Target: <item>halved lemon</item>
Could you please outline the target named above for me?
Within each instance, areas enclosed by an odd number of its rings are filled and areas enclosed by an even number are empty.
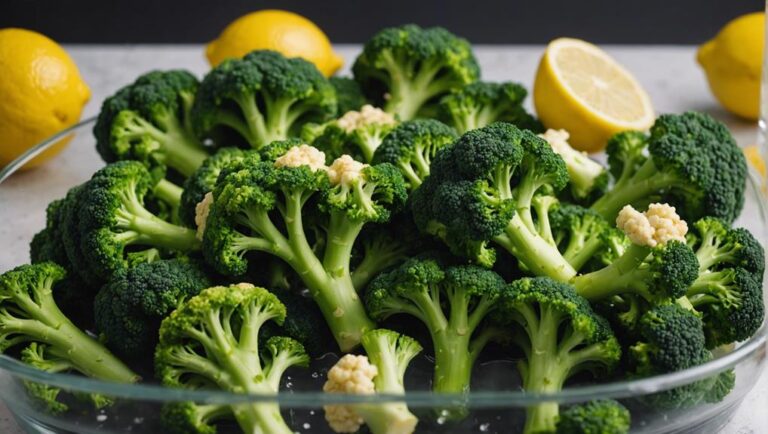
[[[650,98],[634,77],[623,67],[597,46],[581,40],[569,38],[560,38],[550,42],[543,55],[538,68],[533,89],[534,104],[541,120],[547,128],[564,129],[569,132],[572,146],[580,150],[594,152],[604,148],[608,139],[617,132],[627,130],[647,130],[652,124],[655,117]]]

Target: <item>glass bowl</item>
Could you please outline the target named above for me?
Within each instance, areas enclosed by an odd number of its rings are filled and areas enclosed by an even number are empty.
[[[160,411],[165,403],[184,401],[212,404],[230,404],[248,402],[279,402],[287,422],[295,431],[303,433],[329,433],[321,406],[334,403],[406,401],[420,420],[417,433],[512,433],[521,431],[525,407],[547,401],[568,405],[598,398],[617,398],[632,410],[632,433],[716,433],[726,424],[747,393],[752,389],[765,363],[767,329],[765,325],[748,341],[721,351],[713,361],[691,369],[667,375],[635,380],[595,384],[586,379],[554,395],[537,395],[523,392],[512,360],[479,361],[473,374],[472,392],[466,395],[436,395],[429,392],[430,362],[426,356],[415,361],[409,369],[406,397],[390,396],[362,397],[320,393],[327,369],[336,361],[336,355],[329,354],[315,361],[309,369],[293,369],[284,377],[281,394],[269,396],[239,395],[224,392],[173,390],[149,383],[133,385],[113,384],[70,375],[51,374],[35,370],[9,357],[0,356],[0,396],[25,431],[39,433],[154,433],[166,431],[160,423]],[[46,204],[63,196],[69,188],[86,180],[103,164],[95,150],[91,131],[95,121],[90,119],[60,133],[39,145],[0,172],[0,236],[5,250],[0,254],[0,272],[28,262],[28,245],[33,235],[44,226]],[[736,373],[736,387],[722,402],[672,410],[652,410],[642,404],[644,398],[654,393],[709,378],[732,368]],[[737,225],[749,228],[762,242],[766,237],[766,213],[758,185],[753,176],[748,183],[746,205]],[[69,410],[59,414],[50,414],[27,395],[25,385],[30,382],[60,388],[69,405]],[[14,172],[33,156],[65,137],[72,139],[62,154],[45,166],[29,171]],[[434,410],[457,405],[467,405],[469,415],[460,422],[449,422]],[[114,404],[99,411],[77,397],[87,393],[96,393],[112,399]],[[236,425],[221,425],[218,433],[240,432]]]

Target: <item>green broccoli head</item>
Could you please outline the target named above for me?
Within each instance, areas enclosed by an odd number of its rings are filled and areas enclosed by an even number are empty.
[[[356,60],[352,68],[355,79],[361,86],[366,96],[378,106],[382,106],[387,112],[397,115],[401,121],[411,120],[427,109],[438,102],[439,98],[449,93],[477,80],[480,74],[480,70],[469,43],[443,28],[435,27],[426,29],[415,25],[398,26],[382,29],[364,44],[363,51]]]
[[[313,64],[300,58],[287,58],[274,51],[261,50],[252,52],[241,59],[230,59],[219,65],[206,75],[201,83],[192,111],[193,125],[198,136],[205,139],[211,139],[216,143],[243,143],[257,149],[275,140],[279,140],[298,135],[303,124],[311,122],[324,122],[337,112],[336,92],[333,87]]]
[[[517,364],[522,378],[524,391],[537,393],[555,393],[561,390],[565,382],[576,373],[588,370],[595,375],[612,371],[620,360],[621,348],[607,321],[594,312],[587,300],[578,295],[572,286],[544,277],[518,279],[506,287],[498,301],[498,306],[494,313],[494,318],[501,323],[515,326],[510,340],[523,351],[526,357]],[[527,408],[525,432],[554,432],[559,412],[557,403],[543,403]]]
[[[621,168],[611,168],[613,173],[621,172],[619,180],[612,189],[594,203],[591,207],[609,220],[615,218],[620,209],[627,204],[645,204],[661,198],[677,205],[686,219],[692,221],[705,216],[717,217],[729,223],[737,217],[743,207],[747,170],[745,157],[725,125],[705,114],[696,112],[688,112],[678,115],[661,115],[654,124],[646,146],[648,158],[641,156],[640,146],[644,142],[640,136],[628,136],[624,145],[615,145],[609,155],[609,161],[620,162]]]
[[[198,80],[189,72],[182,70],[149,72],[104,101],[94,131],[97,142],[97,150],[105,161],[109,163],[121,160],[138,160],[150,168],[157,167],[170,167],[185,177],[190,175],[208,155],[192,133],[189,115],[198,87]]]
[[[655,307],[643,314],[638,323],[637,330],[641,340],[629,348],[629,358],[632,366],[631,375],[645,377],[675,372],[705,363],[712,359],[712,354],[705,348],[705,337],[701,320],[694,312],[677,304],[668,304]],[[692,406],[702,401],[719,378],[715,377],[697,381],[671,389],[644,396],[642,401],[655,408],[680,408]]]
[[[370,105],[366,104],[358,110],[346,112],[339,118],[322,125],[306,125],[302,132],[302,136],[308,143],[326,153],[327,159],[332,160],[347,154],[360,161],[371,163],[375,153],[383,140],[398,123],[394,116]]]
[[[196,211],[196,207],[203,199],[206,194],[212,191],[221,172],[229,166],[246,158],[259,158],[259,154],[255,152],[242,150],[238,148],[221,148],[213,155],[207,158],[194,173],[189,176],[185,182],[179,209],[179,217],[185,225],[192,228],[196,227],[195,219]]]
[[[696,250],[696,254],[699,261],[701,271],[710,270],[719,270],[725,268],[740,267],[752,273],[758,281],[762,281],[765,265],[765,254],[762,245],[749,231],[743,228],[731,228],[722,220],[710,217],[706,217],[694,222],[693,227],[695,233],[690,239],[690,245]]]
[[[350,111],[358,111],[368,103],[359,84],[352,77],[345,77],[336,76],[328,78],[330,83],[336,91],[337,107],[336,118],[340,117]]]
[[[301,343],[311,357],[319,358],[331,351],[334,344],[333,337],[324,322],[322,314],[311,298],[291,289],[287,290],[280,290],[272,289],[273,294],[285,305],[287,313],[286,318],[282,325],[272,322],[268,322],[262,326],[260,339],[265,340],[275,336],[286,336],[294,339]]]
[[[560,413],[555,434],[625,434],[629,433],[631,418],[630,411],[617,401],[609,399],[598,399],[582,404],[574,405]]]
[[[153,178],[144,166],[135,161],[122,161],[108,165],[95,173],[91,179],[83,185],[78,201],[69,218],[78,227],[80,247],[80,252],[91,273],[106,281],[116,271],[130,266],[129,253],[138,247],[150,248],[154,247],[184,253],[199,249],[199,243],[193,230],[174,225],[159,218],[145,207],[145,198],[153,185]]]
[[[61,372],[75,372],[94,378],[115,382],[130,383],[139,380],[138,376],[113,355],[100,343],[75,326],[59,309],[53,297],[54,285],[66,277],[66,270],[50,261],[37,264],[21,266],[0,275],[0,354],[21,346],[36,343],[43,346],[32,348],[28,356],[39,355],[38,359],[47,359],[57,366],[46,366],[46,369],[55,369]]]
[[[384,139],[381,145],[376,151],[373,157],[373,163],[389,163],[397,167],[408,182],[410,191],[416,189],[430,173],[430,165],[437,152],[453,143],[457,138],[456,130],[436,120],[426,119],[404,122],[391,131]]]
[[[99,292],[94,301],[95,318],[97,330],[105,337],[107,346],[121,356],[130,358],[141,357],[143,349],[154,347],[157,343],[157,336],[161,320],[185,300],[195,295],[201,290],[210,286],[212,282],[205,272],[194,262],[175,259],[138,264],[135,268],[119,270]]]
[[[232,408],[228,405],[224,404],[199,404],[187,401],[185,402],[173,402],[164,405],[161,411],[161,421],[164,428],[173,434],[216,434],[218,431],[216,427],[217,422],[229,420],[233,420],[234,416]]]
[[[442,393],[463,393],[469,390],[469,378],[474,361],[479,353],[490,340],[501,339],[503,334],[486,319],[496,307],[496,302],[504,287],[504,281],[495,273],[486,269],[470,265],[446,267],[440,260],[427,256],[411,258],[391,271],[379,275],[369,284],[365,299],[368,312],[375,319],[382,320],[393,315],[404,314],[412,316],[423,322],[429,331],[434,345],[436,362],[434,375],[433,390]]]
[[[188,300],[162,321],[159,334],[160,341],[155,354],[156,372],[165,386],[187,388],[214,388],[236,393],[277,394],[284,371],[292,366],[307,366],[309,359],[301,344],[291,338],[273,337],[264,342],[258,340],[259,332],[264,323],[272,321],[282,324],[286,315],[285,306],[272,294],[265,289],[248,284],[238,284],[233,286],[208,288]],[[269,403],[251,403],[238,408],[234,415],[244,432],[265,432],[285,434],[292,432],[280,415],[278,405]]]
[[[365,166],[358,172],[336,172],[341,174],[338,183],[331,179],[333,185],[324,192],[321,208],[325,208],[331,213],[342,213],[347,221],[382,223],[389,220],[393,211],[397,211],[403,207],[407,198],[407,192],[404,180],[402,176],[395,166],[386,163],[369,166]],[[334,166],[329,169],[333,175]]]
[[[557,250],[548,220],[548,212],[554,201],[544,199],[565,187],[568,181],[568,173],[563,159],[555,153],[545,140],[528,131],[523,131],[510,124],[499,122],[464,134],[451,146],[440,151],[432,162],[430,175],[413,194],[411,200],[414,219],[420,230],[442,239],[454,254],[466,257],[486,266],[492,264],[494,256],[487,243],[494,242],[516,257],[525,268],[536,275],[546,275],[562,281],[568,281],[576,272]]]
[[[500,121],[512,123],[522,129],[527,129],[537,133],[544,131],[542,124],[525,110],[523,103],[527,95],[527,91],[522,85],[512,82],[495,83],[491,82],[475,82],[467,85],[458,90],[443,97],[439,104],[439,118],[453,127],[461,134],[474,129],[481,128],[495,122]]]

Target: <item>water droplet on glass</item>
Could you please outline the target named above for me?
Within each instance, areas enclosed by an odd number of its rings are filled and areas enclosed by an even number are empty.
[[[304,429],[310,429],[311,427],[312,426],[308,423],[304,423],[303,426]]]
[[[103,414],[101,414],[96,416],[96,420],[99,422],[103,422],[107,420],[108,419],[107,415]]]
[[[479,430],[482,432],[486,432],[488,431],[490,427],[490,423],[484,423],[479,425]]]
[[[144,421],[144,417],[135,417],[133,421],[135,425],[136,424],[142,424]]]

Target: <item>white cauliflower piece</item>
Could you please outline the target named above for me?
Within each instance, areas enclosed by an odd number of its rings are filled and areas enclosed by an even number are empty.
[[[356,161],[350,156],[345,154],[335,160],[327,170],[331,184],[336,185],[349,185],[361,177],[361,173],[363,169],[369,166],[369,165]]]
[[[636,210],[630,205],[626,205],[620,212],[616,220],[617,227],[626,233],[634,244],[651,247],[674,240],[685,242],[685,236],[688,230],[687,223],[680,218],[674,207],[667,204],[654,203],[650,205],[647,211],[642,213]]]
[[[568,142],[570,135],[566,130],[562,129],[557,130],[553,129],[549,129],[539,136],[547,141],[555,152],[561,155],[568,152],[578,152],[573,149]]]
[[[337,120],[337,125],[348,133],[367,125],[377,124],[386,125],[392,125],[396,123],[396,121],[393,115],[371,105],[366,104],[358,111],[349,111]]]
[[[214,200],[213,192],[208,192],[204,197],[195,207],[195,223],[197,227],[196,238],[200,241],[202,241],[203,237],[206,227],[207,220],[209,215],[211,206]]]
[[[373,380],[378,374],[378,369],[370,363],[367,356],[347,354],[340,359],[328,372],[326,382],[323,387],[323,391],[329,393],[367,394],[375,394],[375,386]],[[358,431],[365,421],[351,405],[324,405],[325,417],[331,428],[338,433],[353,433]]]
[[[284,154],[275,160],[275,167],[298,167],[306,165],[313,171],[316,171],[321,169],[326,170],[325,159],[325,154],[316,148],[305,144],[299,146],[295,146],[291,148]]]
[[[688,231],[687,223],[676,213],[676,208],[667,204],[655,203],[649,205],[648,209],[645,213],[651,226],[654,228],[654,237],[658,243],[665,244],[671,240],[675,240],[685,242],[685,237]]]

